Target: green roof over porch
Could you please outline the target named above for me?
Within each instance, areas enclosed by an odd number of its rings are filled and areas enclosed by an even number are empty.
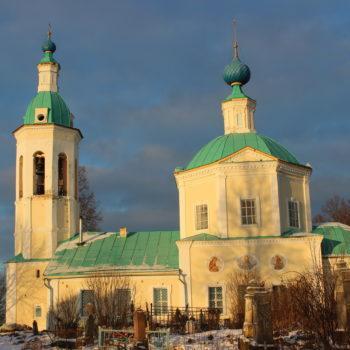
[[[179,239],[179,231],[144,231],[142,232],[132,232],[128,233],[127,237],[121,237],[119,233],[111,232],[89,234],[84,232],[84,245],[78,245],[79,241],[79,235],[76,235],[70,239],[61,243],[45,272],[45,276],[54,276],[71,275],[100,272],[113,270],[117,271],[164,271],[175,270],[179,268],[179,258],[178,249],[175,242]]]

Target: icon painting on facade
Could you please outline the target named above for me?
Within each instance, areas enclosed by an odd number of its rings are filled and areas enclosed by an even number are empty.
[[[214,256],[214,257],[211,258],[208,265],[208,268],[210,272],[218,272],[222,270],[223,268],[223,263],[222,259],[219,258]]]
[[[285,267],[286,263],[285,258],[280,255],[277,254],[271,258],[271,263],[275,271],[276,270],[281,270]]]
[[[257,259],[253,256],[246,254],[248,255],[241,256],[237,261],[239,268],[245,270],[250,270],[254,268],[257,264]]]

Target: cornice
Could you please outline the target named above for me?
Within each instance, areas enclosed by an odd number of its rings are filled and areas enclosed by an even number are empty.
[[[312,172],[312,169],[308,167],[304,166],[294,165],[286,162],[278,161],[277,171],[283,173],[294,175],[298,175],[305,176],[305,175],[310,176]]]
[[[84,138],[80,130],[76,128],[72,128],[61,125],[59,125],[51,123],[46,123],[48,124],[24,124],[19,127],[12,132],[13,136],[19,135],[29,130],[34,132],[41,133],[46,132],[47,134],[52,133],[67,133],[67,131],[71,132],[77,135],[79,135],[80,139]]]
[[[229,175],[242,174],[252,171],[260,170],[258,173],[272,173],[271,170],[277,170],[277,161],[272,160],[270,161],[255,161],[233,162],[218,163],[210,165],[206,167],[201,168],[192,171],[180,173],[175,173],[175,178],[180,181],[182,180],[195,179],[204,177],[212,175],[229,176]],[[257,173],[256,171],[250,175],[256,175]]]
[[[176,242],[179,248],[186,242],[193,242],[193,247],[208,246],[214,247],[225,246],[258,246],[276,244],[282,244],[293,241],[294,242],[303,242],[322,241],[323,237],[322,235],[312,234],[307,234],[307,232],[305,236],[298,236],[286,237],[276,236],[276,238],[260,238],[252,239],[254,238],[247,239],[241,238],[243,239],[228,239],[204,241],[189,241],[191,240],[181,241],[181,240]]]

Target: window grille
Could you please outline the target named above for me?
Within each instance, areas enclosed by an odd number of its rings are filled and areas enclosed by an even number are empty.
[[[117,297],[118,305],[122,305],[126,307],[129,307],[131,303],[131,290],[126,288],[121,288],[117,290]]]
[[[216,308],[223,312],[223,292],[222,287],[209,287],[208,293],[209,297],[209,308]]]
[[[165,288],[154,288],[153,291],[153,302],[155,313],[155,315],[162,315],[167,313],[168,311],[168,290]]]
[[[37,306],[39,305],[35,306],[35,318],[41,317],[42,315],[42,311],[41,306]]]
[[[80,314],[83,316],[87,316],[86,307],[87,304],[92,303],[93,303],[94,299],[94,294],[93,290],[81,290],[81,307]]]
[[[208,206],[205,204],[201,204],[203,205],[197,205],[196,208],[196,230],[208,229]]]
[[[255,199],[241,199],[241,219],[242,225],[247,225],[256,224],[256,208]]]
[[[288,205],[289,221],[289,226],[292,227],[299,228],[299,209],[298,202],[294,201],[288,201]]]

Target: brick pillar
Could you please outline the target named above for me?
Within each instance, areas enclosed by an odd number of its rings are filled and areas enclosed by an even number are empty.
[[[145,312],[141,309],[137,309],[134,313],[133,318],[134,336],[134,340],[137,342],[144,342],[146,339],[146,317]]]

